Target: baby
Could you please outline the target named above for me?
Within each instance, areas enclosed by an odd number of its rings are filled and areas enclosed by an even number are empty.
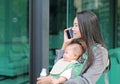
[[[80,73],[80,71],[81,73],[80,68],[75,68],[76,66],[78,66],[76,67],[81,66],[79,62],[77,61],[80,56],[82,55],[83,51],[82,46],[78,43],[72,43],[68,45],[65,49],[63,56],[63,58],[62,58],[56,62],[51,71],[50,70],[50,75],[52,78],[52,83],[55,84],[59,84],[63,83],[67,80],[71,78],[71,76],[73,65],[74,67],[76,70],[73,71],[77,71],[75,73],[75,77],[77,77]]]

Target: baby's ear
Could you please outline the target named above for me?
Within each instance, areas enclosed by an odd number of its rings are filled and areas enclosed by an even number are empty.
[[[76,55],[74,55],[74,60],[76,57]]]
[[[78,59],[80,56],[77,54],[75,54],[75,58]]]
[[[74,56],[74,59],[77,59],[78,57],[76,53]]]

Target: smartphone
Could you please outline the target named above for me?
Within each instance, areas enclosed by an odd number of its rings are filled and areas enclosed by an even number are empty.
[[[66,31],[67,33],[67,35],[69,39],[72,38],[73,38],[73,30],[71,29]]]

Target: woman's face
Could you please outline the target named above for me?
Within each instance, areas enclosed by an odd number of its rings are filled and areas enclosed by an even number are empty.
[[[77,18],[75,17],[73,24],[73,29],[72,27],[73,33],[73,38],[77,38],[75,39],[81,38],[81,34],[79,29],[78,22]]]

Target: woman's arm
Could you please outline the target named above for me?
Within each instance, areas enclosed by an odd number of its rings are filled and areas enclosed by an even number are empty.
[[[68,39],[68,37],[66,31],[70,29],[71,28],[68,28],[64,30],[64,39],[61,50],[59,49],[60,50],[56,50],[56,57],[55,62],[61,58],[62,58],[64,51],[66,47],[67,46],[71,43],[74,38]]]
[[[68,79],[62,76],[57,79],[53,78],[55,79],[52,79],[52,84],[62,84]]]
[[[71,39],[68,38],[67,33],[66,31],[71,29],[72,28],[68,28],[64,30],[64,39],[63,44],[61,50],[65,50],[66,46],[67,46],[71,43],[74,38],[69,38]]]
[[[37,78],[37,80],[36,84],[52,84],[52,79],[54,79],[50,76],[44,76],[46,77],[41,77]]]
[[[96,84],[97,80],[98,80],[105,69],[107,65],[108,59],[108,51],[104,48],[100,46],[99,46],[94,50],[93,55],[94,53],[94,60],[96,61],[94,61],[92,66],[87,70],[87,72],[74,79],[71,79],[64,83],[65,84]]]

